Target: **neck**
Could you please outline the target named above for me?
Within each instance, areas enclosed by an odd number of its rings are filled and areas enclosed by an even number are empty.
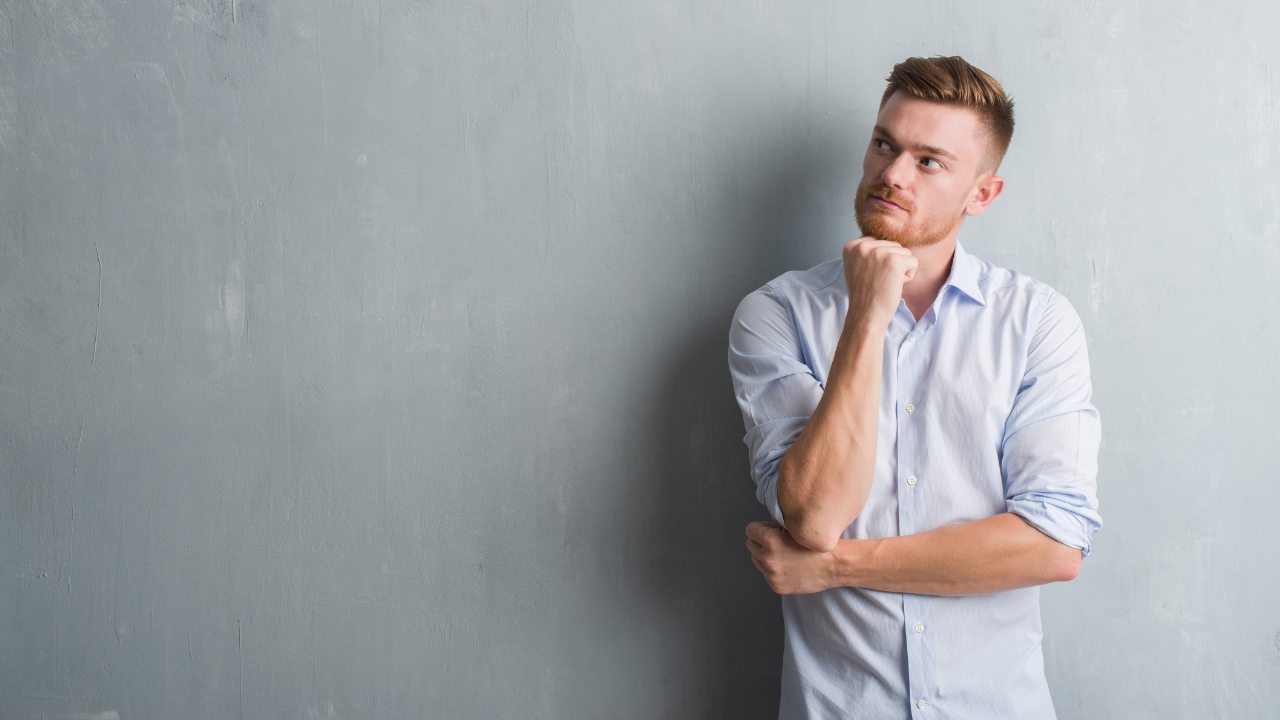
[[[902,297],[917,322],[932,304],[949,276],[957,240],[956,236],[948,238],[928,246],[910,248],[912,254],[919,262],[912,279],[903,285]]]

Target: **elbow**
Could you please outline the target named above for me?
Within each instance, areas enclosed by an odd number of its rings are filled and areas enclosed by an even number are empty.
[[[822,553],[832,552],[836,547],[845,529],[845,525],[837,525],[821,508],[815,507],[810,499],[796,497],[790,492],[791,484],[783,479],[793,477],[794,470],[789,462],[791,456],[789,454],[783,458],[779,473],[778,501],[779,509],[785,519],[785,528],[795,542],[811,550]]]
[[[819,553],[829,553],[835,550],[838,544],[840,538],[838,534],[834,535],[817,533],[813,533],[799,537],[793,536],[797,543]]]
[[[1051,572],[1049,582],[1065,582],[1073,580],[1077,577],[1081,568],[1083,553],[1079,549],[1064,545],[1060,545],[1055,551],[1050,562]]]
[[[1080,571],[1082,563],[1082,557],[1081,553],[1073,548],[1073,557],[1065,565],[1061,573],[1060,581],[1064,582],[1074,580],[1078,575]]]
[[[1030,568],[1032,577],[1038,579],[1040,585],[1056,582],[1067,582],[1075,579],[1080,571],[1084,554],[1082,550],[1066,544],[1033,525],[1023,517],[1013,514],[1024,522],[1026,527],[1036,531],[1029,536],[1035,538],[1036,548],[1030,556],[1037,567]]]
[[[787,529],[794,541],[811,550],[822,553],[832,552],[837,546],[844,528],[834,529],[824,528],[818,523],[807,521],[803,514],[798,514],[798,517],[787,517]]]

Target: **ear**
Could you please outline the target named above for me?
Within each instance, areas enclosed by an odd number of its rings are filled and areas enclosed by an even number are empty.
[[[964,214],[968,216],[976,216],[983,212],[1002,192],[1004,185],[1004,178],[994,175],[987,175],[979,180],[976,187],[964,209]]]

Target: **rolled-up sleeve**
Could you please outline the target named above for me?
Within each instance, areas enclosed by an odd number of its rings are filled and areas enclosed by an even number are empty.
[[[1091,402],[1090,369],[1083,327],[1079,317],[1066,298],[1056,292],[1045,294],[1028,348],[1027,368],[1005,427],[1001,464],[1008,511],[1016,514],[1047,535],[1088,555],[1092,537],[1102,525],[1096,494],[1097,458],[1101,435],[1099,414]]]
[[[807,363],[789,310],[769,287],[765,287],[750,294],[739,304],[731,325],[728,358],[736,399],[743,415],[746,432],[744,443],[748,446],[752,477],[757,489],[756,495],[777,522],[786,526],[777,498],[777,474],[782,457],[799,436],[819,403],[823,389]]]

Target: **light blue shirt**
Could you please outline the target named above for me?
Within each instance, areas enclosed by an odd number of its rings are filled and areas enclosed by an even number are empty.
[[[949,279],[918,323],[901,301],[885,337],[875,476],[865,507],[841,537],[866,539],[908,535],[1011,511],[1052,538],[1089,554],[1091,537],[1102,526],[1095,493],[1100,422],[1092,403],[1084,329],[1070,302],[1047,285],[968,254],[957,244]],[[937,597],[841,587],[814,594],[783,596],[785,639],[780,718],[1048,719],[1056,717],[1043,670],[1038,587],[974,597]],[[730,334],[729,362],[758,497],[778,523],[786,524],[777,502],[777,473],[781,458],[802,431],[821,397],[849,304],[841,259],[785,274],[744,298],[736,311]]]

